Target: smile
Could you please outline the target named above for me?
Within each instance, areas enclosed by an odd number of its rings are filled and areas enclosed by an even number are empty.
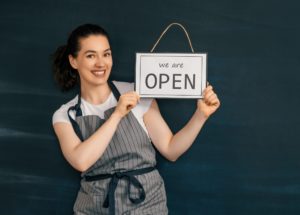
[[[105,70],[93,70],[92,72],[96,77],[100,77],[104,75],[105,74]]]

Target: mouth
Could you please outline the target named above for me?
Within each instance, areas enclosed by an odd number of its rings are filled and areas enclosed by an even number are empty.
[[[107,70],[101,69],[103,70],[92,70],[93,75],[97,77],[103,77],[106,71]]]

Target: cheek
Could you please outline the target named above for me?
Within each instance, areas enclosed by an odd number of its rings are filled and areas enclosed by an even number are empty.
[[[107,61],[107,66],[108,64],[111,68],[113,64],[112,58],[108,59],[107,59],[106,63]]]
[[[93,61],[91,60],[84,59],[83,61],[82,59],[81,66],[80,64],[81,68],[91,68],[89,67],[93,66]]]

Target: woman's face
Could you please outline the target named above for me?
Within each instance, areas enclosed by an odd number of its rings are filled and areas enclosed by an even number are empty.
[[[112,60],[112,55],[109,43],[106,37],[102,35],[91,35],[86,38],[80,39],[80,50],[75,58],[71,55],[69,55],[69,59],[71,66],[79,72],[80,80],[82,86],[90,85],[97,86],[101,85],[106,84],[110,74],[113,63]]]

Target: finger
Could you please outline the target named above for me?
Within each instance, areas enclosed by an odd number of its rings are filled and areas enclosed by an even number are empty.
[[[203,100],[205,104],[210,105],[210,102],[207,98],[203,98],[205,99]]]
[[[131,99],[139,100],[139,97],[136,95],[130,95],[126,98]]]
[[[137,99],[138,100],[140,100],[140,98],[139,94],[134,91],[130,92],[126,93],[128,94],[123,94],[127,96],[125,97],[133,97]]]
[[[136,107],[136,104],[138,103],[133,103],[135,102],[131,103],[128,103],[127,107],[126,105],[127,109],[127,110],[131,110]]]
[[[135,103],[133,102],[127,102],[126,105],[125,105],[128,110],[130,110],[134,108],[135,107]]]
[[[212,91],[208,91],[205,95],[204,97],[207,99],[208,99],[212,96],[216,94],[211,90]]]
[[[207,102],[208,100],[209,104],[210,104],[214,103],[212,102],[219,99],[218,98],[216,94],[215,93],[211,93],[213,94],[207,95],[206,100]]]
[[[210,103],[214,100],[217,99],[217,95],[216,94],[212,94],[208,99],[207,97],[207,101],[211,102]]]
[[[125,95],[127,96],[122,97],[121,101],[125,102],[133,100],[134,101],[138,101],[138,98],[135,96],[129,95]]]
[[[208,86],[204,89],[203,94],[205,94],[213,89],[214,88],[210,85]]]
[[[138,101],[137,98],[128,98],[126,101],[127,104],[137,104]]]
[[[119,100],[120,105],[128,106],[129,104],[133,103],[137,103],[137,98],[133,97],[130,97],[127,96],[120,98],[120,102]]]
[[[208,91],[209,90],[214,88],[212,87],[214,86],[211,85],[207,86]]]
[[[211,104],[215,104],[219,103],[219,100],[216,98],[215,98],[211,100],[210,101]]]
[[[126,101],[130,101],[134,100],[137,101],[137,98],[132,96],[126,96],[128,97],[124,97],[123,99],[126,103]]]
[[[209,106],[211,105],[211,102],[209,101],[204,102]]]
[[[124,104],[126,106],[131,105],[136,106],[137,102],[137,100],[135,99],[129,99],[125,101]]]
[[[136,95],[138,102],[140,102],[140,96],[137,92]]]
[[[138,102],[140,102],[140,95],[136,92],[134,92],[134,93],[136,97]]]
[[[217,98],[217,95],[214,93],[209,93],[211,94],[207,94],[205,97],[205,100],[209,102],[210,103],[213,99]]]
[[[133,91],[136,96],[140,97],[141,96],[137,93],[139,92]]]
[[[216,99],[214,100],[210,103],[214,106],[219,107],[220,106],[220,102],[219,99]]]

